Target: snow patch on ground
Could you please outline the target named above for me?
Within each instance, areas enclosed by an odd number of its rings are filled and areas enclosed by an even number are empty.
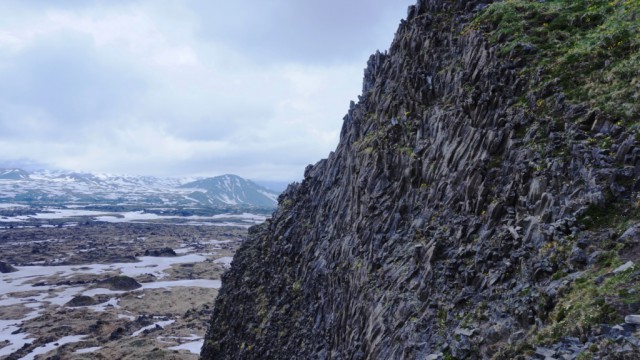
[[[119,299],[115,298],[111,298],[110,300],[104,303],[98,304],[99,305],[88,306],[88,308],[96,312],[102,312],[106,311],[106,308],[110,306],[116,308],[120,308],[119,304],[118,306]]]
[[[4,209],[19,208],[25,208],[29,206],[19,204],[5,203],[0,203],[0,209]]]
[[[214,263],[222,263],[225,267],[226,268],[230,268],[231,264],[233,260],[233,257],[222,257],[214,261]]]
[[[199,241],[203,244],[219,245],[220,244],[230,243],[232,241],[228,240],[207,240],[203,241]]]
[[[198,340],[200,341],[196,341],[182,344],[172,347],[168,348],[171,350],[186,350],[191,352],[192,353],[196,354],[200,354],[204,341],[205,340]]]
[[[103,347],[89,347],[91,348],[87,348],[76,350],[75,353],[79,354],[83,354],[92,353],[96,351],[101,349]]]
[[[154,327],[159,326],[163,328],[175,322],[175,320],[168,320],[164,321],[160,321],[148,326],[144,327],[141,329],[137,331],[132,334],[132,337],[135,337],[141,334],[146,330],[150,330],[156,328]]]
[[[33,360],[38,355],[44,354],[59,347],[69,343],[78,342],[83,340],[87,335],[75,335],[73,336],[67,336],[55,341],[48,343],[37,348],[33,351],[20,360]]]
[[[176,264],[202,262],[207,259],[204,256],[196,254],[174,257],[139,257],[140,262],[132,263],[94,264],[79,266],[75,265],[53,266],[21,266],[16,267],[19,271],[0,275],[0,293],[22,292],[36,290],[49,290],[55,288],[60,288],[53,285],[45,285],[34,287],[30,280],[41,277],[47,277],[56,274],[63,278],[66,278],[78,274],[103,274],[111,272],[119,272],[123,275],[134,277],[146,274],[151,274],[159,278],[166,277],[164,271]],[[78,287],[65,289],[64,293],[56,297],[60,297],[67,295],[64,300],[46,300],[59,305],[61,305],[70,300],[69,296],[75,295],[84,288]]]
[[[16,333],[19,331],[21,323],[27,320],[0,320],[0,334],[2,334],[2,339],[9,341],[9,345],[2,348],[0,348],[0,357],[8,355],[22,348],[25,344],[29,344],[33,342],[30,338],[30,334],[26,333]]]
[[[142,289],[156,289],[160,288],[183,287],[195,287],[208,288],[219,289],[221,286],[221,281],[219,280],[193,279],[195,280],[187,280],[165,281],[147,283],[143,283]]]

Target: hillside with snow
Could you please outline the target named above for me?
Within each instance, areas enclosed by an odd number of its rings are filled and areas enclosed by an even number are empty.
[[[205,179],[182,178],[163,178],[147,176],[138,176],[116,175],[43,170],[30,172],[20,169],[0,169],[0,203],[17,203],[33,205],[111,205],[134,206],[199,207],[251,207],[274,208],[277,203],[278,192],[262,187],[251,181],[235,175],[224,175]]]

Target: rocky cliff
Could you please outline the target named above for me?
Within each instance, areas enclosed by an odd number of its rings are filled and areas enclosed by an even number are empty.
[[[638,343],[633,317],[623,318],[640,310],[637,263],[640,258],[640,237],[638,201],[640,151],[637,126],[638,72],[627,74],[626,93],[617,103],[630,105],[620,112],[600,105],[617,101],[575,91],[594,82],[580,82],[582,67],[552,68],[554,52],[545,47],[552,42],[501,32],[514,19],[552,30],[561,17],[571,27],[561,31],[601,31],[582,17],[589,6],[597,6],[606,22],[607,6],[629,6],[631,25],[637,18],[637,1],[585,1],[585,7],[567,15],[562,6],[566,1],[514,1],[490,4],[485,1],[419,0],[400,25],[389,51],[371,56],[364,74],[363,93],[345,116],[339,146],[327,158],[306,169],[304,180],[287,188],[272,219],[251,229],[249,238],[236,255],[230,271],[225,275],[202,353],[203,359],[399,359],[555,357],[638,358]],[[606,61],[637,60],[638,47],[634,44],[623,56]],[[600,60],[595,56],[585,58],[579,63]]]

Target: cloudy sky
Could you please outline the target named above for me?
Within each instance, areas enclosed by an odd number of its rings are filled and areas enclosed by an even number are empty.
[[[161,176],[208,176],[231,173],[253,179],[291,181],[301,179],[304,167],[321,159],[335,148],[343,118],[350,100],[356,100],[361,90],[362,73],[369,55],[377,49],[387,50],[400,19],[406,16],[406,8],[416,0],[245,0],[241,1],[217,0],[1,0],[0,5],[0,167],[46,168]]]

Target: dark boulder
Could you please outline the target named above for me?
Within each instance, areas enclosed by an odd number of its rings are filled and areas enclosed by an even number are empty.
[[[90,306],[96,304],[96,302],[94,298],[90,296],[81,295],[77,296],[76,296],[71,300],[65,304],[65,306],[74,307]]]
[[[168,247],[163,247],[165,248],[155,249],[147,249],[144,254],[145,256],[160,257],[172,257],[177,256],[176,252],[172,249]]]
[[[0,273],[9,273],[18,271],[18,269],[7,263],[2,261],[0,261]]]
[[[137,289],[141,287],[142,285],[138,283],[135,279],[127,276],[119,275],[120,276],[115,276],[107,279],[98,283],[98,286],[101,287],[116,291],[128,291]]]

